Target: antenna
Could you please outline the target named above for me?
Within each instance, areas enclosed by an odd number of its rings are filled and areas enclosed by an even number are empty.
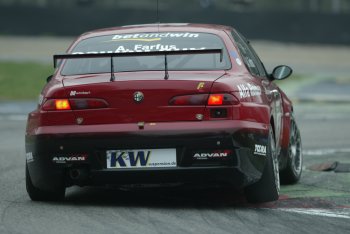
[[[165,54],[165,59],[164,64],[165,66],[164,71],[165,69],[165,74],[164,79],[167,80],[168,80],[169,77],[168,68],[167,54]]]
[[[114,68],[113,57],[112,55],[110,59],[111,65],[111,76],[110,81],[115,81]]]

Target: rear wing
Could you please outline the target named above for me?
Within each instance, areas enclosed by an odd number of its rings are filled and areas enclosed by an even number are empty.
[[[165,55],[163,56],[172,55],[184,55],[205,54],[220,54],[220,61],[222,61],[223,57],[223,50],[221,49],[197,49],[195,50],[190,50],[168,51],[161,51],[139,52],[132,52],[110,53],[97,53],[91,54],[93,53],[87,54],[61,54],[55,55],[53,56],[54,62],[54,68],[58,67],[57,66],[57,61],[63,59],[71,59],[92,58],[117,57],[124,57],[145,56],[156,56]]]
[[[58,60],[68,59],[72,59],[95,58],[110,58],[111,62],[111,81],[115,81],[113,58],[116,57],[124,57],[147,56],[159,56],[164,55],[164,65],[165,75],[164,79],[168,79],[168,73],[167,56],[172,55],[184,55],[207,54],[220,54],[220,63],[223,59],[223,49],[195,49],[193,50],[189,50],[167,51],[160,51],[138,52],[132,52],[110,53],[98,53],[76,54],[59,54],[53,56],[54,64],[54,68],[56,68],[58,64]]]

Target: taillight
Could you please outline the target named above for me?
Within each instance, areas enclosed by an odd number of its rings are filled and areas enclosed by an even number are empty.
[[[46,111],[64,110],[71,110],[71,107],[68,99],[48,99],[43,105],[42,109]]]
[[[191,95],[177,96],[172,98],[169,102],[170,105],[205,105],[207,101],[208,95],[209,94],[194,94],[196,95]]]
[[[55,106],[56,110],[71,110],[70,104],[68,99],[57,99],[59,100],[55,100]]]
[[[172,98],[169,102],[170,105],[201,105],[205,106],[206,105],[210,106],[229,105],[235,105],[239,104],[239,100],[232,95],[227,93],[223,94],[197,94],[191,95],[177,96]]]
[[[226,93],[224,94],[210,94],[208,100],[207,105],[210,106],[231,105],[235,105],[239,104],[239,100],[234,96],[230,94]]]
[[[224,95],[222,94],[211,94],[208,99],[208,105],[222,105],[223,103],[223,99]]]
[[[108,104],[105,100],[101,99],[48,99],[43,105],[42,109],[46,111],[53,111],[72,110],[93,109],[107,108]]]

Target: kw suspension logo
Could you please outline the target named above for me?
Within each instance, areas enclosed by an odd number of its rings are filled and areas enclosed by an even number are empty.
[[[148,163],[151,155],[151,151],[127,151],[123,150],[125,151],[109,151],[107,154],[107,168],[118,168],[137,167],[144,167],[148,166]]]

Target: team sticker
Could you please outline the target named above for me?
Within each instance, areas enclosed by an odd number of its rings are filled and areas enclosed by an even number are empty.
[[[246,98],[250,97],[259,96],[261,95],[261,88],[259,86],[248,83],[244,83],[246,84],[241,84],[237,85],[238,90],[239,92],[240,98]]]
[[[112,41],[134,40],[139,40],[150,41],[149,38],[152,41],[156,39],[157,40],[161,40],[161,38],[198,38],[200,34],[196,33],[191,33],[185,32],[187,33],[150,33],[132,34],[114,35],[112,39]]]
[[[82,162],[87,161],[88,157],[88,155],[86,154],[70,154],[68,155],[62,155],[54,156],[52,159],[53,162],[56,163],[64,164],[67,163]]]
[[[210,151],[194,152],[193,157],[193,159],[198,160],[206,160],[210,159],[221,158],[222,159],[227,158],[232,154],[232,150],[213,150],[215,151]]]
[[[175,45],[171,44],[167,45],[168,44],[155,44],[151,45],[135,44],[132,48],[128,48],[122,45],[118,46],[114,51],[110,50],[111,51],[100,51],[76,52],[71,53],[74,54],[91,54],[120,53],[144,52],[159,51],[184,51],[199,50],[203,50],[207,49],[206,47],[194,48],[196,47],[184,48],[180,48]]]
[[[266,156],[267,151],[267,147],[263,145],[257,144],[255,144],[254,153],[255,155],[259,155]]]

